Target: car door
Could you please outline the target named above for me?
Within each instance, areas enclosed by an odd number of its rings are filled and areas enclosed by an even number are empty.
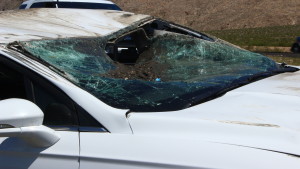
[[[13,62],[1,59],[1,54],[0,57],[0,100],[11,98],[20,98],[29,100],[35,103],[44,113],[44,118],[43,125],[47,126],[55,130],[60,137],[60,140],[52,146],[44,148],[31,146],[22,140],[18,138],[9,137],[9,138],[0,137],[0,169],[21,169],[25,168],[36,169],[49,169],[58,168],[79,169],[79,147],[78,118],[76,112],[76,107],[70,98],[57,88],[35,73]],[[1,108],[0,106],[0,119],[1,117]]]

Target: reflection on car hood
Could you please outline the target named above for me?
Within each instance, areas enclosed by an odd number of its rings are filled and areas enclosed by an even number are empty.
[[[300,155],[300,148],[298,144],[300,140],[300,90],[299,86],[300,78],[300,71],[293,73],[286,73],[278,75],[262,80],[250,84],[232,91],[219,98],[188,109],[184,111],[153,113],[131,113],[127,116],[135,135],[159,135],[163,137],[180,137],[186,139],[196,139],[243,146],[297,155]]]

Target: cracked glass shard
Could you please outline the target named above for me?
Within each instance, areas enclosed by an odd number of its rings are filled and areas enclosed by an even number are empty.
[[[107,41],[111,37],[89,38],[79,38],[33,41],[27,42],[20,42],[20,44],[26,51],[56,67],[70,75],[69,80],[85,90],[89,92],[110,106],[122,109],[130,109],[131,111],[142,112],[173,111],[183,109],[187,107],[193,102],[199,100],[204,100],[231,87],[236,87],[247,78],[260,73],[271,72],[279,69],[278,65],[272,60],[260,54],[254,53],[217,41],[210,41],[178,33],[164,33],[152,34],[146,33],[145,38],[141,38],[143,31],[137,32],[124,36],[122,40],[116,41],[109,46]],[[143,43],[140,43],[140,39],[143,39]]]

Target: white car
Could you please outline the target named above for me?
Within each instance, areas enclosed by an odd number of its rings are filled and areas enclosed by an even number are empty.
[[[300,169],[300,92],[299,87],[300,73],[298,68],[276,63],[267,57],[241,49],[223,41],[172,23],[145,15],[141,15],[125,12],[98,10],[32,9],[28,10],[0,12],[0,168],[7,169],[42,169],[63,168],[67,169],[116,168],[181,168],[230,169]]]
[[[97,9],[112,10],[116,10],[121,11],[121,8],[119,7],[114,3],[110,1],[106,0],[26,0],[28,1],[24,1],[20,6],[19,9],[41,8],[64,8],[83,9]]]

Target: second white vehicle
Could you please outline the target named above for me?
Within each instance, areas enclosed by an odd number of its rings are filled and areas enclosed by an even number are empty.
[[[20,9],[40,8],[65,8],[84,9],[95,9],[112,10],[116,10],[121,11],[121,8],[119,7],[114,3],[110,1],[106,0],[28,0],[24,2],[23,2],[19,8]]]

